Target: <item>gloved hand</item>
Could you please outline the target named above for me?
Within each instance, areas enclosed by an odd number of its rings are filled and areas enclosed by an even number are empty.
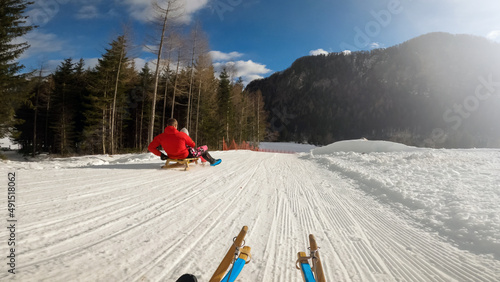
[[[167,160],[168,158],[168,156],[166,154],[162,153],[160,157],[162,161],[163,160]]]

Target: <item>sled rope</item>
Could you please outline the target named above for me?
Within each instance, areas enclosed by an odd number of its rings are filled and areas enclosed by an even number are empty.
[[[316,253],[318,252],[319,248],[315,250],[311,250],[310,246],[308,249],[310,250],[310,254],[309,258],[311,259],[312,263],[312,269],[315,274],[317,271],[317,259]]]
[[[230,248],[227,252],[224,258],[219,265],[219,266],[212,276],[209,282],[220,282],[222,278],[229,282],[233,281],[240,272],[242,268],[246,263],[249,256],[250,251],[251,247],[245,246],[244,238],[248,230],[248,226],[243,226],[243,227],[237,237],[233,239],[233,242]],[[229,267],[234,276],[236,277],[232,277],[230,272],[224,277]],[[239,250],[243,247],[243,251]]]
[[[319,253],[319,248],[317,245],[314,235],[310,234],[309,239],[310,247],[308,248],[310,252],[308,257],[305,252],[299,252],[297,255],[298,259],[296,262],[296,268],[301,270],[303,278],[305,282],[324,282],[326,281],[321,261]],[[311,260],[312,266],[309,264],[309,260]]]
[[[237,260],[240,253],[240,248],[242,248],[245,246],[245,242],[244,238],[241,246],[239,246],[235,245],[235,244],[237,237],[234,237],[233,240],[233,245],[235,248],[235,250],[233,258],[232,265],[229,271],[229,276],[230,278],[236,261]]]
[[[311,251],[311,250],[310,246],[308,249],[310,250],[310,255],[308,256],[302,257],[296,260],[296,268],[300,270],[301,269],[299,265],[302,261],[311,259],[313,267],[312,265],[313,272],[314,271],[316,271],[317,259],[316,253],[318,252],[319,248],[316,250]]]

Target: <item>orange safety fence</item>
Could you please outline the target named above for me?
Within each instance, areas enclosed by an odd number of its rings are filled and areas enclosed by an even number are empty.
[[[229,146],[226,142],[224,138],[223,139],[223,151],[234,150],[248,150],[261,152],[280,153],[284,153],[293,154],[296,152],[283,150],[267,149],[262,149],[256,146],[254,146],[244,141],[243,140],[241,144],[237,144],[234,139],[231,142]]]

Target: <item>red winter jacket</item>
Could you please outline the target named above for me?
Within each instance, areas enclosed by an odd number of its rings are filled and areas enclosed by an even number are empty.
[[[189,153],[186,147],[186,145],[194,148],[195,144],[189,136],[183,132],[179,132],[174,126],[167,126],[164,132],[155,137],[148,147],[149,151],[158,156],[161,156],[161,152],[156,147],[161,146],[168,156],[169,158],[176,159],[182,159],[187,158]]]

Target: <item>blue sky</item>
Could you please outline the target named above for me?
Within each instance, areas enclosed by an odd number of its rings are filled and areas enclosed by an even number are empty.
[[[188,25],[199,21],[207,34],[214,65],[219,68],[231,63],[246,83],[256,78],[265,77],[287,68],[299,57],[331,52],[353,51],[389,47],[426,33],[438,31],[483,36],[500,42],[500,0],[354,0],[349,1],[317,0],[177,0],[183,3],[183,15],[177,20],[181,24]],[[149,0],[35,0],[35,4],[28,9],[29,21],[40,27],[24,37],[32,46],[20,59],[28,71],[44,65],[46,69],[53,70],[65,58],[84,59],[88,67],[94,66],[112,40],[122,33],[124,24],[130,28],[135,48],[131,56],[136,58],[137,67],[141,67],[147,62],[155,59],[155,55],[147,52],[141,46],[148,44],[145,40],[151,33],[151,20],[154,13]]]

